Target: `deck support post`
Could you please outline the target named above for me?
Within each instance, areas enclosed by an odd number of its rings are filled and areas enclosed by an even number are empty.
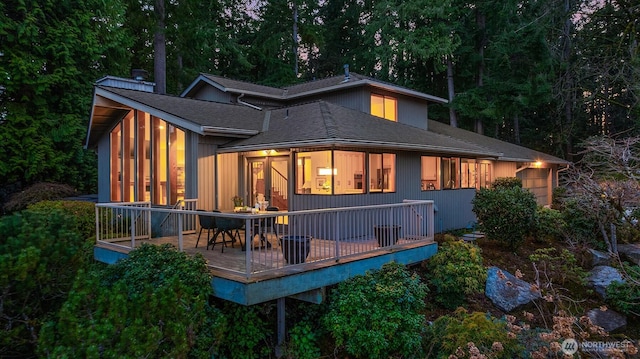
[[[282,351],[285,338],[285,330],[286,332],[285,323],[285,297],[281,297],[277,299],[277,331],[278,341],[276,347],[276,357],[281,358],[283,355]]]

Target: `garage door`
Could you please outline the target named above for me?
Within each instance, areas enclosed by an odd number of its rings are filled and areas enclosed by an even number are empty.
[[[526,188],[532,191],[536,197],[536,200],[539,205],[545,205],[550,204],[549,193],[549,173],[550,169],[544,168],[538,169],[526,169],[518,173],[518,177],[522,180],[523,188]]]

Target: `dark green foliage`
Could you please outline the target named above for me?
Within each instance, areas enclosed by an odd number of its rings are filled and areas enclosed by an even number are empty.
[[[520,178],[516,177],[500,177],[495,180],[492,184],[492,188],[496,189],[507,188],[522,188],[522,181]]]
[[[468,344],[472,343],[484,354],[491,358],[501,358],[510,359],[515,357],[523,350],[514,337],[510,338],[508,334],[508,325],[506,321],[497,319],[489,314],[478,312],[468,314],[465,309],[460,308],[452,314],[439,317],[427,330],[425,341],[429,358],[448,358],[452,355],[459,355],[456,357],[467,357],[456,354],[460,351],[469,354]],[[496,350],[492,347],[496,342],[501,343],[503,350]]]
[[[427,266],[429,270],[429,283],[435,290],[435,298],[438,303],[449,309],[453,309],[464,304],[466,296],[481,293],[484,289],[487,276],[487,272],[484,266],[480,248],[476,245],[459,240],[445,242],[440,246],[436,255],[431,258],[427,261]]]
[[[341,283],[331,293],[328,311],[321,321],[335,339],[338,346],[344,346],[346,352],[358,358],[387,358],[393,356],[399,356],[408,358],[421,357],[421,341],[425,320],[422,311],[425,306],[423,301],[427,291],[426,286],[421,283],[418,276],[410,274],[404,266],[393,262],[384,265],[382,269],[358,276]]]
[[[272,305],[268,304],[264,304],[249,306],[245,306],[229,302],[226,302],[222,309],[227,322],[227,327],[224,333],[224,341],[221,342],[220,353],[221,357],[233,359],[251,359],[267,357],[273,350],[273,346],[268,342],[268,338],[272,337],[273,327],[269,325],[265,318],[269,313],[274,314],[271,310]]]
[[[571,284],[575,286],[582,286],[586,284],[587,273],[578,263],[574,254],[568,250],[564,249],[558,253],[554,247],[538,249],[528,258],[540,273],[542,278],[548,282],[542,287],[549,288],[553,283],[565,286]]]
[[[120,37],[122,25],[117,16],[123,9],[117,0],[106,2],[98,0],[66,1],[42,0],[4,0],[0,5],[0,42],[2,46],[0,57],[0,75],[2,79],[0,97],[0,186],[15,183],[26,185],[44,181],[67,183],[83,191],[94,191],[96,182],[95,154],[82,148],[86,132],[93,81],[107,73],[120,73],[119,69],[130,67],[119,55],[126,54],[127,47]]]
[[[100,357],[104,358],[143,357],[153,358],[168,357],[186,357],[198,353],[200,357],[210,356],[214,353],[224,325],[218,312],[207,304],[211,293],[210,277],[204,259],[200,256],[191,257],[169,245],[157,246],[145,244],[130,253],[129,257],[103,269],[96,269],[81,273],[75,282],[73,289],[54,322],[50,322],[43,330],[39,350],[43,356],[64,357]]]
[[[534,232],[536,240],[545,242],[549,242],[562,239],[566,229],[566,225],[562,217],[562,213],[559,211],[554,209],[543,207],[538,207],[536,217],[536,227]]]
[[[575,194],[576,198],[564,198],[561,203],[561,216],[566,227],[564,233],[567,240],[576,243],[590,244],[595,246],[600,249],[606,249],[604,242],[597,240],[598,236],[598,222],[594,215],[595,211],[591,208],[584,206],[582,201]]]
[[[636,318],[640,317],[640,266],[636,265],[630,265],[624,262],[624,267],[625,271],[628,276],[624,283],[614,282],[606,288],[606,301],[612,305],[612,307],[621,312],[626,314],[635,316]]]
[[[0,304],[0,357],[29,356],[33,355],[42,324],[56,313],[65,300],[78,270],[86,266],[91,254],[93,240],[89,241],[78,232],[78,225],[74,217],[61,210],[53,209],[47,212],[31,210],[0,218]]]
[[[38,183],[28,187],[22,191],[11,195],[8,201],[4,204],[3,209],[7,214],[25,209],[30,205],[47,200],[58,200],[78,194],[75,189],[69,185],[57,183],[50,183],[44,182],[42,183]]]
[[[534,194],[526,189],[515,187],[504,188],[500,187],[493,189],[481,189],[476,195],[472,202],[473,206],[473,211],[476,215],[479,222],[479,228],[490,239],[496,240],[503,243],[513,250],[518,248],[528,234],[532,233],[535,228],[537,206]]]
[[[84,238],[90,238],[95,241],[96,229],[96,224],[95,203],[83,201],[42,201],[28,206],[28,209],[34,211],[46,212],[54,210],[60,210],[70,215],[74,216],[77,227],[77,232]]]
[[[303,359],[312,359],[319,358],[321,353],[318,347],[318,337],[314,329],[313,323],[306,321],[297,322],[288,332],[289,338],[286,348],[286,355],[288,358]]]

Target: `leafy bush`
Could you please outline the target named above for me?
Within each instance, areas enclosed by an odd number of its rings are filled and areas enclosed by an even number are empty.
[[[562,219],[565,224],[565,238],[572,242],[583,243],[589,243],[601,249],[605,249],[603,241],[597,241],[598,226],[597,221],[593,215],[592,209],[581,204],[581,201],[576,197],[562,199],[561,214]]]
[[[536,240],[544,242],[550,242],[562,239],[566,225],[563,219],[561,211],[540,206],[537,209],[535,234]]]
[[[566,249],[562,249],[558,254],[556,248],[555,247],[537,249],[529,258],[537,271],[541,272],[539,276],[547,281],[541,285],[545,288],[550,288],[552,283],[563,285],[570,283],[581,286],[586,284],[587,273],[578,263],[574,254]]]
[[[33,356],[41,325],[63,305],[78,270],[86,266],[92,255],[91,247],[94,241],[88,241],[78,232],[76,218],[56,209],[46,212],[28,210],[0,218],[0,357],[26,357]]]
[[[465,296],[480,293],[484,290],[487,274],[486,268],[483,265],[483,260],[481,254],[481,250],[477,245],[464,242],[460,240],[447,241],[442,244],[435,255],[427,261],[427,267],[430,275],[429,279],[430,285],[434,287],[436,295],[435,298],[437,302],[449,309],[453,309],[461,305],[465,302]]]
[[[64,198],[73,196],[78,194],[73,187],[65,184],[43,182],[32,185],[21,192],[12,194],[2,208],[6,213],[10,213],[26,209],[30,205],[41,201],[50,200],[59,200]]]
[[[503,189],[510,188],[522,188],[522,181],[520,178],[514,177],[499,177],[501,178],[496,178],[496,179],[492,184],[492,188],[496,189],[505,188]]]
[[[616,309],[624,313],[640,317],[640,266],[636,265],[631,266],[626,263],[624,265],[625,271],[629,278],[623,283],[617,281],[608,286],[606,290],[606,294],[607,302],[611,304]]]
[[[249,306],[245,306],[229,302],[226,302],[223,308],[223,312],[227,320],[227,327],[224,333],[224,341],[221,343],[220,350],[221,357],[247,359],[268,357],[274,346],[267,344],[267,339],[272,336],[272,326],[268,325],[261,311],[270,309],[270,305],[266,304]]]
[[[47,212],[56,209],[74,216],[78,232],[81,234],[82,238],[91,238],[95,239],[96,229],[95,206],[94,202],[78,201],[67,201],[61,200],[59,201],[43,201],[27,206],[30,210]]]
[[[313,328],[314,326],[309,321],[302,321],[293,326],[289,331],[289,340],[286,349],[286,357],[293,359],[312,359],[319,358],[321,354],[317,344],[317,336]]]
[[[224,325],[222,318],[208,303],[211,292],[210,277],[205,260],[200,256],[191,257],[169,245],[157,246],[145,244],[130,253],[128,257],[111,266],[96,268],[79,274],[72,291],[56,319],[43,328],[39,349],[40,355],[48,357],[95,357],[110,358],[133,357],[165,357],[210,356],[214,353]]]
[[[425,338],[427,357],[448,358],[452,355],[459,358],[470,356],[475,351],[479,354],[483,354],[491,358],[515,358],[521,353],[523,348],[519,345],[514,335],[509,334],[508,323],[504,320],[500,320],[488,314],[477,312],[469,314],[464,309],[460,308],[452,314],[440,317],[428,328]]]
[[[391,356],[412,357],[420,357],[422,333],[425,323],[424,316],[421,312],[425,306],[423,301],[427,291],[426,286],[421,283],[417,275],[411,275],[404,266],[396,263],[387,263],[380,270],[354,277],[341,283],[331,293],[328,311],[322,319],[323,323],[335,339],[338,346],[344,345],[347,352],[357,358],[387,358]]]
[[[496,240],[507,245],[513,250],[517,249],[524,240],[526,235],[530,233],[535,229],[537,204],[536,203],[534,194],[528,190],[516,187],[506,188],[501,187],[493,189],[481,189],[476,195],[472,202],[473,206],[473,210],[477,217],[479,222],[479,228],[490,239]]]

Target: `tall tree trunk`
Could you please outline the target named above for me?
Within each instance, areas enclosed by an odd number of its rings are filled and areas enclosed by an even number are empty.
[[[519,145],[520,145],[521,141],[520,137],[519,120],[519,116],[516,114],[513,119],[513,124],[514,138],[514,142]]]
[[[455,96],[454,80],[453,71],[453,65],[452,56],[448,54],[447,59],[447,76],[448,94],[449,106],[450,126],[454,127],[458,127],[458,122],[456,110],[451,106]]]
[[[298,11],[297,4],[294,0],[293,5],[293,45],[294,67],[294,72],[297,78],[299,72],[298,57]]]
[[[476,48],[479,60],[477,69],[476,87],[483,87],[483,79],[485,66],[484,57],[484,49],[486,45],[486,16],[481,9],[476,9],[476,24],[478,29],[479,36],[477,40]],[[475,131],[480,134],[483,134],[483,123],[481,118],[477,117],[475,121]]]
[[[155,0],[154,12],[156,17],[156,28],[154,34],[154,78],[156,85],[155,89],[156,93],[162,94],[166,94],[166,52],[165,29],[165,9],[164,0]]]

